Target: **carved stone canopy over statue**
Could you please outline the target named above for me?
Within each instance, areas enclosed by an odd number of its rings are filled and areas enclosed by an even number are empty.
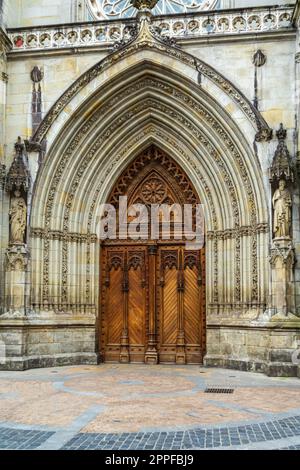
[[[14,159],[8,172],[6,179],[6,191],[12,194],[16,190],[22,190],[27,194],[30,184],[30,175],[28,167],[27,157],[25,153],[25,146],[20,137],[19,138],[15,145],[15,150],[16,154]]]
[[[287,181],[294,182],[294,171],[290,155],[285,141],[287,133],[281,122],[279,130],[276,133],[278,144],[275,152],[272,164],[269,170],[269,179],[271,183],[278,181],[283,178]]]
[[[10,238],[11,244],[24,244],[26,226],[27,212],[26,202],[22,196],[20,191],[16,190],[13,197],[11,199],[11,204],[9,213],[10,219]]]
[[[275,238],[280,238],[284,237],[286,238],[290,238],[291,226],[291,212],[292,200],[290,192],[286,187],[286,183],[283,179],[279,181],[279,187],[276,189],[272,199],[273,209],[273,230]]]

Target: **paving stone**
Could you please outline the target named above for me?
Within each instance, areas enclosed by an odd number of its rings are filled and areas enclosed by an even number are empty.
[[[30,449],[28,448],[35,449],[41,444],[51,437],[55,433],[51,432],[36,431],[24,430],[20,430],[0,427],[0,449],[9,449],[13,450]]]

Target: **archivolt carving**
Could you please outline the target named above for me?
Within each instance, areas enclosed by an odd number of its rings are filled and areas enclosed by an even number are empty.
[[[191,122],[174,111],[170,108],[154,100],[150,99],[128,110],[111,125],[110,131],[111,133],[116,129],[120,127],[121,123],[125,123],[128,119],[128,112],[135,115],[146,107],[156,109],[162,112],[168,113],[170,118],[174,119],[178,119],[181,125],[192,131],[195,136],[208,150],[220,168],[221,173],[230,193],[232,200],[232,207],[236,227],[240,226],[238,203],[234,185],[222,159],[218,153],[209,142]],[[101,135],[97,140],[81,165],[69,191],[64,217],[64,230],[68,230],[69,213],[71,209],[73,198],[81,177],[89,162],[102,143],[104,139],[108,137],[107,135]],[[236,273],[240,273],[240,257],[237,253],[236,259]],[[251,187],[247,174],[242,161],[237,151],[236,154],[239,158],[239,162],[247,176],[247,184]],[[237,276],[236,285],[237,297],[239,294],[240,278]],[[67,272],[63,271],[63,285],[67,284]],[[63,265],[67,264],[67,250],[64,250],[65,255],[63,261]],[[250,206],[252,210],[255,210],[253,191],[251,197],[253,202]],[[116,162],[112,162],[110,169],[112,169]],[[215,251],[215,259],[218,256],[217,251]],[[239,251],[239,246],[237,243],[237,251]],[[217,274],[215,271],[215,276],[217,279]]]
[[[98,119],[111,109],[113,102],[118,102],[138,88],[149,86],[154,87],[165,93],[170,94],[205,118],[211,125],[229,149],[234,158],[245,185],[248,194],[251,219],[253,226],[257,223],[257,216],[254,195],[249,176],[241,155],[228,135],[222,127],[207,110],[203,109],[199,103],[191,98],[182,91],[172,87],[159,80],[146,78],[141,80],[135,84],[128,87],[110,100],[87,121],[71,142],[58,166],[53,178],[46,205],[44,255],[44,301],[48,296],[49,268],[49,238],[51,238],[50,222],[56,189],[62,177],[64,169],[72,156],[79,146],[81,141]],[[72,182],[65,208],[62,237],[64,242],[63,255],[62,281],[64,297],[67,298],[67,276],[68,252],[67,245],[70,240],[66,238],[69,233],[69,216],[76,190],[89,163],[105,140],[123,123],[127,122],[132,115],[141,111],[146,107],[154,109],[169,115],[170,119],[175,119],[195,136],[208,150],[218,165],[232,200],[235,228],[240,226],[238,203],[234,185],[221,157],[206,138],[202,135],[199,129],[187,119],[169,107],[153,99],[149,99],[141,105],[136,105],[112,123],[109,131],[104,131],[94,143],[82,162]],[[128,148],[114,158],[95,192],[88,218],[87,249],[87,279],[86,295],[89,299],[91,253],[90,248],[91,239],[90,228],[94,215],[95,205],[101,186],[118,161],[128,152]],[[257,289],[257,256],[256,235],[253,236],[252,253],[253,285],[252,290],[255,298]],[[201,180],[208,198],[211,202],[211,209],[214,229],[217,230],[218,224],[216,214],[213,207],[212,198],[205,180],[201,177],[198,166],[193,163],[192,165]],[[218,248],[217,243],[214,243],[214,301],[218,300],[218,274],[217,270]],[[237,252],[236,259],[236,298],[240,296],[240,256]],[[240,251],[239,240],[236,245],[236,251]],[[176,151],[183,153],[176,145]],[[186,155],[186,158],[191,165],[191,160]]]
[[[34,135],[33,140],[40,142],[45,136],[47,132],[57,117],[63,109],[77,93],[105,70],[117,62],[141,50],[155,50],[174,58],[194,68],[218,86],[238,104],[246,115],[253,123],[257,125],[258,130],[268,128],[268,125],[251,103],[247,99],[233,84],[214,69],[204,62],[188,53],[171,46],[163,44],[162,42],[143,41],[139,41],[109,55],[86,72],[77,80],[68,89],[57,101],[49,111]]]
[[[249,202],[252,215],[254,219],[255,206],[253,193],[245,165],[239,153],[223,128],[208,111],[204,109],[194,100],[184,93],[158,80],[150,79],[142,79],[142,80],[124,90],[113,98],[89,119],[73,139],[70,145],[67,149],[55,173],[48,196],[48,200],[46,206],[46,226],[49,226],[54,197],[57,188],[64,169],[72,155],[78,148],[82,140],[94,123],[117,103],[130,94],[149,86],[171,94],[173,90],[173,96],[178,99],[201,115],[205,120],[205,122],[209,122],[213,128],[220,136],[229,149],[236,160],[248,192],[250,198]],[[89,161],[93,156],[105,139],[109,138],[115,128],[119,126],[121,122],[131,117],[132,113],[138,112],[138,108],[135,107],[128,115],[114,122],[114,126],[110,127],[109,131],[101,135],[93,145],[88,153],[77,174],[76,179],[80,178]],[[68,213],[73,197],[73,191],[72,190],[66,205]],[[166,112],[173,115],[173,111],[169,108],[164,108]],[[199,138],[199,133],[193,125],[193,132]],[[191,127],[189,122],[185,121],[180,123],[182,124]],[[205,145],[209,144],[203,137],[201,142]],[[152,101],[148,101],[148,105],[151,105]],[[77,187],[76,182],[73,187]]]
[[[219,153],[195,125],[189,120],[169,107],[153,99],[148,99],[128,110],[110,125],[110,136],[115,129],[119,129],[121,125],[128,121],[128,113],[136,115],[146,108],[156,110],[168,115],[171,119],[176,120],[196,137],[203,145],[216,162],[219,167],[232,199],[232,205],[235,225],[239,227],[239,212],[236,192],[235,187],[228,172],[224,161],[221,157]],[[71,186],[68,192],[68,196],[65,207],[64,220],[63,226],[64,230],[68,230],[69,219],[69,215],[76,190],[83,174],[89,163],[96,153],[101,145],[109,136],[105,133],[101,134],[83,160],[74,178]],[[247,174],[247,181],[251,189],[251,199],[253,202],[251,208],[256,219],[256,210],[254,200],[254,195]],[[115,162],[111,162],[111,167],[108,171],[109,173],[113,167]],[[240,158],[238,163],[243,167],[243,163]]]

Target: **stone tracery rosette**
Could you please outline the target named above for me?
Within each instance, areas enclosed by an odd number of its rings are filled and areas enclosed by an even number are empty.
[[[152,10],[153,15],[163,15],[179,13],[196,13],[194,12],[209,10],[214,8],[218,0],[138,0],[88,0],[87,4],[90,12],[93,17],[98,20],[111,19],[131,18],[135,16],[138,9],[146,8]]]

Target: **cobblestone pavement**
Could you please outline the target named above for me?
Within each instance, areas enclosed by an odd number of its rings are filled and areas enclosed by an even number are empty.
[[[15,372],[0,372],[0,449],[131,449],[160,450],[200,449],[300,449],[300,380],[296,378],[270,378],[260,374],[195,366],[178,366],[110,365],[106,364],[98,366],[78,366]],[[233,388],[233,393],[204,393],[207,387]]]

